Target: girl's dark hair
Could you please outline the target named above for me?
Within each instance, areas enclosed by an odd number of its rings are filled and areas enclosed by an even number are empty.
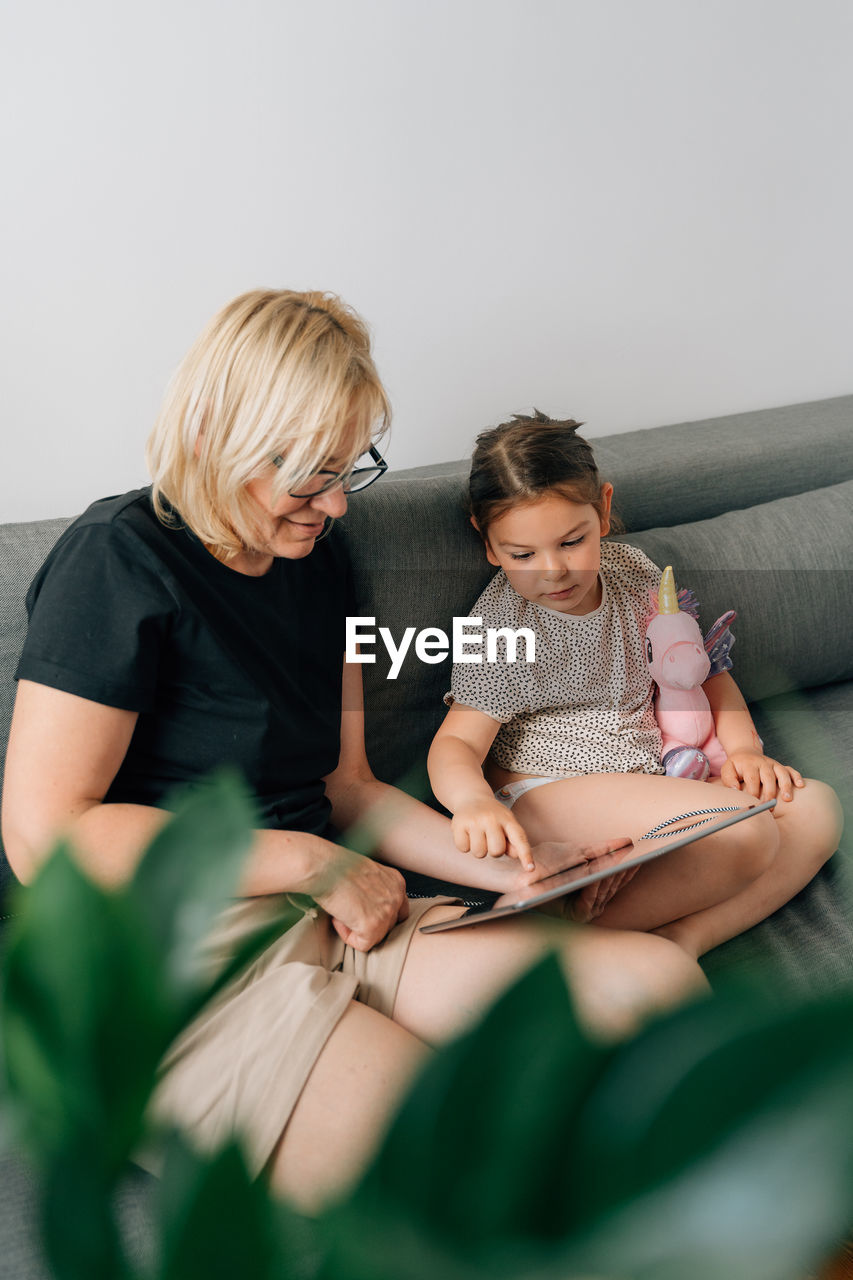
[[[534,409],[532,416],[516,414],[510,421],[484,431],[477,437],[469,480],[469,511],[484,539],[491,523],[511,507],[535,500],[547,492],[555,490],[571,501],[591,504],[602,514],[601,482],[590,444],[575,433],[582,424],[572,419],[557,421]]]

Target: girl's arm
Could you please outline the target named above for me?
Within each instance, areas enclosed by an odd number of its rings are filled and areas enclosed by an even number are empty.
[[[144,848],[168,819],[168,812],[149,805],[104,803],[104,797],[124,758],[137,720],[137,713],[110,707],[22,679],[18,687],[7,756],[2,815],[4,843],[12,870],[25,883],[32,879],[45,856],[59,836],[67,836],[87,873],[109,889],[129,881]],[[309,833],[263,830],[256,833],[239,891],[246,897],[288,892],[309,894],[332,916],[338,932],[357,949],[368,950],[408,911],[400,874]]]
[[[464,756],[464,744],[441,737],[446,720],[430,752],[430,774],[437,797],[449,808],[464,803],[466,791],[484,810],[497,811],[488,849],[495,856],[484,862],[472,863],[468,853],[476,851],[467,844],[463,847],[449,821],[427,805],[376,779],[367,760],[364,743],[363,701],[360,664],[345,664],[340,765],[325,781],[336,825],[342,830],[357,824],[364,826],[375,841],[378,853],[395,865],[455,883],[501,892],[568,864],[564,848],[554,855],[557,864],[547,869],[544,855],[537,875],[520,875],[517,861],[499,860],[500,853],[527,851],[526,867],[533,872],[528,843],[520,825],[494,798],[474,752],[470,752],[465,782],[438,790],[433,765],[437,757],[440,773],[446,745],[451,760],[448,767],[453,770],[453,759]],[[489,720],[490,730],[483,736],[483,759],[499,726]],[[483,858],[487,850],[484,840],[477,856]],[[498,821],[509,835],[497,832]],[[434,757],[440,737],[444,743]]]
[[[479,711],[456,702],[449,710],[433,741],[428,758],[428,771],[435,795],[452,813],[452,831],[457,848],[478,858],[507,854],[518,859],[526,870],[531,871],[534,865],[526,834],[511,812],[497,801],[483,774],[482,765],[500,727],[499,722]]]
[[[783,800],[791,801],[794,788],[805,784],[799,772],[765,755],[761,741],[742,695],[729,672],[722,672],[710,678],[703,686],[711,707],[717,735],[728,757],[721,770],[721,779],[725,785],[743,791],[763,801],[779,794]]]

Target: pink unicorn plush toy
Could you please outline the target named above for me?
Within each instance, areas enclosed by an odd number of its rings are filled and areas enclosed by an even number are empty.
[[[663,735],[662,760],[667,775],[703,780],[712,775],[719,776],[726,754],[716,734],[709,702],[701,686],[711,675],[731,668],[730,650],[735,640],[728,627],[736,615],[729,610],[714,623],[704,640],[697,621],[698,604],[691,592],[685,589],[676,592],[672,566],[667,566],[662,574],[657,595],[650,593],[653,611],[646,627],[646,658],[649,671],[658,686],[655,702],[656,716]]]

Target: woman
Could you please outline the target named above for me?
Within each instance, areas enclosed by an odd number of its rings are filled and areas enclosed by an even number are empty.
[[[390,417],[362,321],[328,294],[257,291],[238,298],[216,316],[179,367],[148,445],[153,488],[96,503],[63,535],[33,585],[7,762],[2,831],[13,869],[26,882],[59,832],[69,833],[85,867],[105,885],[121,884],[162,822],[169,790],[227,762],[243,770],[263,816],[242,880],[243,901],[225,914],[216,944],[228,947],[276,906],[276,894],[305,894],[316,904],[177,1042],[166,1062],[156,1108],[209,1147],[236,1130],[243,1136],[254,1171],[266,1170],[276,1188],[309,1209],[346,1187],[363,1167],[426,1047],[458,1031],[555,938],[525,921],[426,937],[417,926],[463,909],[446,898],[408,903],[398,865],[453,880],[503,889],[524,876],[510,859],[471,868],[453,844],[447,819],[373,778],[364,754],[359,665],[343,667],[345,616],[353,611],[348,561],[331,523],[347,509],[347,494],[378,477],[385,466],[371,442]],[[553,926],[585,1020],[602,1034],[622,1031],[642,1013],[703,988],[701,972],[677,947],[660,937]],[[382,864],[339,847],[332,836],[371,811]],[[562,847],[563,863],[581,852]]]

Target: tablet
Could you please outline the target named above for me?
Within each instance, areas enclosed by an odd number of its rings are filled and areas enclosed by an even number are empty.
[[[624,870],[652,860],[672,850],[683,847],[758,814],[773,809],[777,801],[773,799],[728,812],[721,808],[679,815],[658,826],[639,842],[552,875],[533,884],[516,888],[500,896],[491,904],[472,906],[458,917],[422,926],[419,932],[428,933],[444,931],[505,917],[532,909],[543,903],[575,892],[590,884]],[[704,818],[674,831],[669,835],[659,835],[662,826],[671,827],[675,824],[709,813],[725,815],[715,819]]]

